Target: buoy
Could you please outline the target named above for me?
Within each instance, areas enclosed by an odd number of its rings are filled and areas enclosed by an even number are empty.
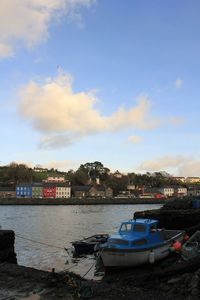
[[[173,248],[174,246],[175,251],[180,251],[182,246],[180,242],[179,241],[175,241],[172,246]]]
[[[155,261],[155,254],[152,250],[149,254],[149,261],[152,265]]]

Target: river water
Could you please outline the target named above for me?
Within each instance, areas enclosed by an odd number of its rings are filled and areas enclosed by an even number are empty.
[[[74,261],[71,253],[72,247],[71,242],[97,233],[112,233],[117,230],[121,222],[133,218],[134,211],[141,211],[149,209],[161,208],[159,204],[149,205],[87,205],[55,206],[0,206],[0,224],[3,229],[7,229],[14,230],[16,235],[15,239],[15,249],[17,256],[18,264],[48,271],[53,268],[57,271],[70,270],[83,276],[94,262],[94,258],[90,256],[89,257]],[[93,278],[94,271],[92,268],[85,278]],[[69,251],[64,250],[68,247]]]

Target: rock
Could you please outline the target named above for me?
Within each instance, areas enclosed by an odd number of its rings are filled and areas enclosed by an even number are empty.
[[[0,263],[7,262],[16,264],[17,262],[17,260],[14,248],[15,235],[14,231],[10,230],[0,230]]]
[[[192,290],[198,288],[199,282],[199,278],[197,274],[194,274],[192,277],[191,281],[189,285],[189,289]]]
[[[157,219],[159,222],[159,226],[168,229],[185,229],[187,232],[187,228],[188,228],[199,225],[200,228],[200,209],[186,209],[188,210],[182,209],[177,210],[175,209],[168,210],[161,209],[157,209],[155,210],[149,210],[141,212],[135,212],[134,214],[134,218],[142,218]],[[198,228],[197,226],[196,231]]]
[[[166,282],[170,283],[168,284],[175,284],[181,281],[182,281],[182,277],[175,277],[177,278],[172,278]]]
[[[198,295],[199,293],[199,289],[197,288],[193,288],[191,292],[191,295]]]

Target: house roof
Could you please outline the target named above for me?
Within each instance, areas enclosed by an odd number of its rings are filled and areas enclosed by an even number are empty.
[[[0,192],[15,192],[15,187],[0,187]]]
[[[95,186],[96,190],[99,191],[105,191],[107,189],[103,186]]]
[[[107,188],[101,185],[93,185],[95,186],[89,185],[86,185],[82,186],[72,186],[72,190],[75,191],[86,191],[84,192],[91,190],[89,189],[93,188],[97,191],[105,191]]]
[[[15,186],[17,187],[31,187],[32,185],[32,183],[20,183]]]
[[[43,183],[39,182],[38,183],[34,182],[33,184],[32,182],[32,187],[43,187]]]
[[[85,186],[72,186],[72,190],[75,192],[78,191],[76,192],[81,191],[89,191],[92,186],[88,185],[83,185]]]
[[[67,182],[43,182],[43,187],[70,187],[70,184]]]
[[[155,188],[146,188],[144,189],[144,193],[158,193],[159,192],[159,188],[153,187]]]

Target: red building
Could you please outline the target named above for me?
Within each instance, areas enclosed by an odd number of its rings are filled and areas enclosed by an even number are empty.
[[[43,197],[46,198],[56,198],[56,186],[52,184],[45,184],[43,187]]]

